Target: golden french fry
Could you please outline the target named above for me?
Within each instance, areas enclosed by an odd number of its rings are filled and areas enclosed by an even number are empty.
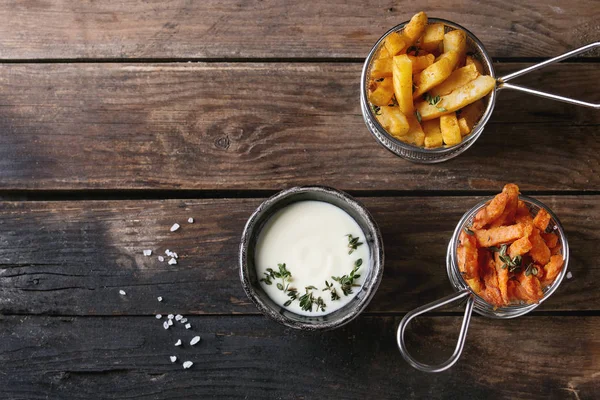
[[[428,55],[414,56],[408,55],[410,56],[408,56],[412,63],[412,70],[413,74],[419,72],[433,64],[435,58],[433,54],[426,54]]]
[[[444,53],[452,51],[456,52],[459,56],[458,62],[460,66],[464,63],[466,54],[466,33],[461,30],[454,30],[445,34],[443,39]]]
[[[387,49],[384,44],[384,46],[380,47],[379,53],[377,54],[377,58],[379,59],[388,58],[392,56]]]
[[[460,115],[459,122],[459,126],[461,129],[461,133],[463,136],[469,134],[472,130],[475,125],[481,118],[485,110],[485,104],[481,99],[475,102],[468,105],[461,110]]]
[[[443,146],[443,137],[440,128],[440,121],[437,119],[433,119],[435,120],[422,121],[422,127],[425,134],[424,144],[426,148],[435,148]]]
[[[483,75],[484,73],[483,66],[481,62],[475,58],[467,55],[466,58],[465,65],[475,65],[476,68],[479,74]]]
[[[392,32],[385,40],[384,45],[390,56],[394,56],[398,54],[407,47],[405,40],[402,35],[396,32]]]
[[[439,57],[437,61],[425,69],[420,73],[418,81],[416,79],[415,84],[416,90],[412,94],[414,99],[416,99],[432,88],[438,85],[450,76],[458,58],[458,54],[454,52],[451,52]]]
[[[399,138],[403,141],[407,143],[422,147],[424,143],[425,135],[421,126],[417,119],[413,113],[406,115],[409,125],[409,129],[406,136]]]
[[[409,22],[404,28],[402,33],[406,43],[407,47],[415,43],[417,40],[423,33],[427,25],[428,20],[427,15],[423,12],[419,12],[413,16]]]
[[[409,57],[405,55],[394,56],[393,61],[392,69],[393,77],[393,86],[399,108],[402,113],[407,116],[413,114],[414,108],[412,94],[412,63]]]
[[[449,146],[458,144],[462,141],[462,137],[458,123],[455,112],[450,114],[441,116],[440,119],[440,128],[444,143]]]
[[[444,25],[441,23],[429,24],[425,29],[422,37],[420,41],[420,47],[424,50],[431,52],[437,51],[440,45],[443,41],[445,30]]]
[[[386,106],[390,104],[393,94],[394,96],[393,79],[389,77],[382,81],[377,83],[377,88],[369,93],[369,101],[373,104],[379,106]]]
[[[401,112],[397,106],[381,106],[379,112],[376,117],[380,124],[391,134],[395,137],[399,138],[406,135],[409,130],[409,123],[405,115]]]
[[[372,79],[378,79],[384,77],[392,77],[392,65],[393,61],[391,56],[387,58],[380,58],[373,61],[371,68],[370,75]]]
[[[415,108],[421,116],[421,120],[429,120],[437,118],[445,114],[456,111],[480,99],[485,96],[495,88],[495,79],[490,76],[480,76],[467,84],[458,88],[449,94],[441,97],[440,101],[434,105],[429,104],[426,100],[415,104]]]
[[[429,92],[432,97],[446,95],[450,93],[459,87],[463,86],[476,78],[479,74],[474,64],[472,64],[455,70],[451,74],[447,79],[435,87],[430,90]]]

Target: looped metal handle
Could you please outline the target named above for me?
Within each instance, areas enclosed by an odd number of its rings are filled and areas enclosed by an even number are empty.
[[[400,323],[397,332],[397,342],[401,353],[403,357],[410,365],[419,370],[426,372],[441,372],[447,370],[457,362],[462,352],[464,345],[474,303],[470,290],[466,289],[448,296],[415,309],[406,314]],[[457,343],[454,352],[447,361],[437,365],[430,365],[422,363],[414,359],[410,354],[406,346],[404,337],[406,328],[412,319],[420,315],[460,299],[469,295]]]
[[[600,46],[600,42],[595,42],[542,62],[504,76],[497,79],[497,89],[510,89],[519,91],[545,98],[572,104],[596,109],[600,109],[600,103],[592,103],[574,99],[540,91],[517,85],[507,83],[508,81],[544,67],[551,64],[564,60],[579,54],[583,53]]]

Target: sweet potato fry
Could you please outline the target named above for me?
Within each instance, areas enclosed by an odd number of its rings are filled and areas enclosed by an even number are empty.
[[[506,206],[503,212],[497,219],[490,223],[490,226],[493,227],[512,224],[515,222],[515,218],[518,206],[518,202],[519,190],[518,186],[514,184],[506,184],[503,189],[502,192],[507,194],[508,198],[507,201]]]
[[[500,255],[497,251],[494,255],[494,259],[493,261],[496,271],[498,284],[498,288],[500,292],[502,299],[502,305],[506,305],[509,304],[508,290],[507,283],[508,285],[509,273],[508,268],[501,268],[504,264],[500,258]]]
[[[524,236],[517,240],[512,243],[509,247],[507,253],[511,258],[524,255],[530,251],[532,247],[532,243],[529,239],[529,235],[525,234]],[[531,228],[531,225],[528,226]]]
[[[551,249],[551,255],[562,255],[562,247],[560,243],[558,245]]]
[[[501,306],[504,304],[499,284],[495,263],[489,252],[482,252],[479,260],[481,268],[481,275],[485,285],[485,289],[482,296],[486,301],[496,306]]]
[[[484,228],[485,226],[499,217],[505,209],[508,198],[508,195],[503,192],[494,197],[490,203],[485,207],[478,212],[475,217],[473,223],[473,227],[477,229]]]
[[[434,119],[448,113],[456,111],[482,98],[495,88],[495,79],[490,76],[478,76],[477,78],[465,85],[455,90],[449,94],[441,97],[440,102],[433,106],[426,101],[417,103],[415,107],[420,113],[422,120],[427,120]]]
[[[542,265],[546,265],[549,261],[551,256],[550,250],[542,238],[538,229],[534,228],[532,233],[529,237],[532,247],[529,254],[535,262]]]
[[[552,249],[557,246],[559,238],[557,234],[551,233],[541,233],[541,235],[548,248]]]
[[[460,244],[457,250],[458,267],[460,271],[466,279],[471,279],[479,277],[479,264],[477,244],[475,237],[463,232],[459,235]]]
[[[531,304],[536,303],[543,297],[543,293],[542,289],[541,284],[537,277],[533,275],[526,276],[522,271],[517,277],[521,290],[519,290],[520,297],[519,298],[524,301]]]
[[[533,221],[534,225],[543,233],[546,229],[551,219],[551,217],[545,209],[540,209],[535,217]]]
[[[562,255],[552,255],[549,262],[543,267],[544,273],[543,282],[541,282],[545,285],[550,285],[556,278],[561,271],[563,266],[564,262]]]
[[[441,96],[446,95],[450,93],[454,90],[460,87],[465,85],[475,79],[479,74],[476,69],[474,65],[470,65],[457,69],[451,73],[446,80],[441,83],[430,90],[429,92],[431,96]]]
[[[497,246],[501,244],[510,243],[522,237],[524,230],[524,226],[520,224],[514,224],[516,225],[493,227],[495,228],[476,230],[474,231],[479,247],[488,247]]]

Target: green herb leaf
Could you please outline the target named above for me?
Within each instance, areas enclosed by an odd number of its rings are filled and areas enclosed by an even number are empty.
[[[474,234],[474,232],[470,229],[467,227],[464,228],[465,233],[471,236],[475,235]]]
[[[359,242],[359,237],[353,237],[353,235],[349,234],[345,236],[349,237],[348,238],[348,246],[349,250],[348,254],[352,254],[358,247],[364,244],[363,242]]]
[[[421,115],[419,111],[417,110],[415,110],[415,115],[419,123],[423,122],[422,121]]]
[[[276,285],[279,290],[283,291],[284,289],[283,285],[281,283],[277,283],[277,285]]]
[[[288,307],[290,304],[291,306],[292,300],[289,300],[285,302],[284,305],[286,307]]]
[[[444,112],[449,111],[444,107],[436,107],[439,111]]]

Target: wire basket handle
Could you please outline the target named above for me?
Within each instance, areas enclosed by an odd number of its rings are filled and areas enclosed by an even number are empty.
[[[533,71],[543,68],[549,65],[569,58],[588,51],[592,49],[600,46],[600,42],[595,42],[584,46],[550,59],[504,76],[497,79],[497,89],[510,89],[522,92],[549,99],[563,102],[580,106],[589,107],[595,109],[600,109],[600,103],[592,103],[561,96],[528,88],[523,86],[515,85],[507,83],[508,81],[526,74]]]
[[[415,309],[406,314],[400,323],[397,332],[397,341],[401,354],[408,363],[415,368],[424,372],[439,372],[447,370],[457,362],[462,352],[465,342],[468,328],[473,308],[474,301],[470,290],[465,289]],[[437,365],[430,365],[422,363],[413,358],[408,351],[405,342],[405,329],[412,319],[420,315],[460,299],[469,295],[457,343],[454,352],[447,361]]]

